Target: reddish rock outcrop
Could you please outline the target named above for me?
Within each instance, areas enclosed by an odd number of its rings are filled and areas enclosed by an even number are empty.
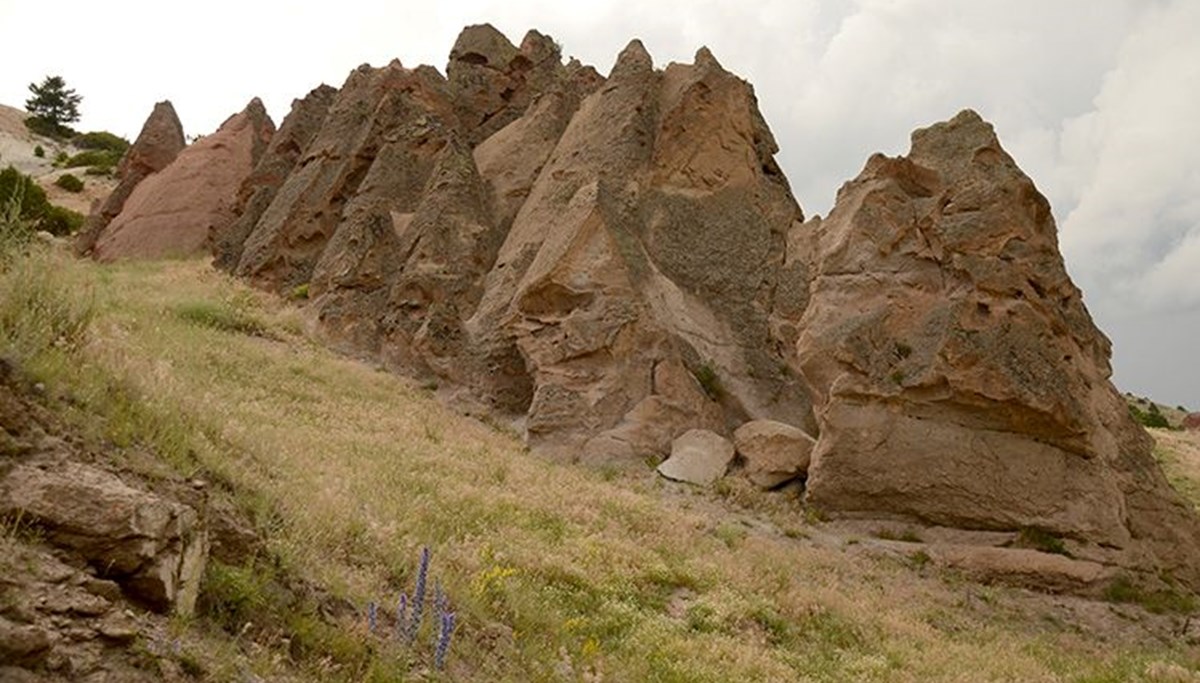
[[[911,153],[904,157],[873,156],[860,176],[843,187],[830,217],[800,226],[798,239],[810,241],[814,278],[796,349],[802,374],[814,398],[820,434],[809,471],[807,499],[827,512],[852,516],[902,516],[942,525],[986,529],[1031,528],[1092,543],[1095,555],[1110,563],[1166,569],[1200,587],[1200,524],[1166,482],[1151,456],[1152,440],[1131,419],[1124,402],[1110,382],[1109,343],[1092,322],[1064,268],[1048,203],[1000,146],[990,125],[968,110],[951,120],[913,133]]]
[[[232,222],[239,187],[252,170],[270,141],[275,128],[257,97],[244,110],[225,121],[218,131],[201,139],[186,149],[163,170],[147,178],[135,188],[116,217],[109,223],[95,243],[94,255],[98,260],[109,261],[118,259],[178,257],[201,253],[210,248],[213,231]]]
[[[1186,415],[1182,421],[1182,427],[1187,430],[1200,430],[1200,413],[1191,413]]]
[[[99,208],[89,216],[75,243],[76,252],[81,255],[91,253],[97,240],[112,220],[121,212],[133,191],[145,178],[166,168],[187,145],[180,121],[170,101],[164,101],[156,104],[134,143],[123,157],[117,169],[118,185]]]
[[[233,221],[214,230],[214,265],[226,271],[234,271],[241,257],[244,243],[273,200],[280,187],[292,172],[324,122],[338,90],[322,84],[302,99],[293,101],[292,109],[273,136],[254,169],[239,187]]]

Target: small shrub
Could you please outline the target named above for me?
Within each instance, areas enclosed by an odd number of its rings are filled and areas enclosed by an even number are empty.
[[[715,368],[711,363],[707,362],[697,367],[693,372],[695,377],[706,394],[711,398],[715,400],[719,399],[722,392],[720,381]]]
[[[1131,404],[1129,407],[1131,415],[1134,419],[1145,427],[1165,429],[1170,427],[1168,422],[1158,409],[1156,405],[1151,403],[1149,409],[1144,411]]]
[[[70,173],[66,173],[61,176],[55,181],[55,185],[71,193],[80,193],[84,188],[84,182],[76,176]]]
[[[111,177],[115,174],[111,167],[89,167],[84,170],[84,174],[90,176],[98,176]]]
[[[878,538],[885,540],[901,541],[911,543],[920,543],[924,541],[915,529],[909,528],[904,529],[901,533],[897,533],[888,528],[882,528],[875,531],[874,535]]]
[[[50,204],[38,225],[39,229],[57,236],[64,236],[76,233],[86,220],[84,214],[59,206]]]
[[[102,150],[87,150],[70,157],[65,163],[66,168],[91,167],[110,169],[116,166],[120,161],[122,154],[111,150]]]
[[[34,156],[38,158],[45,158],[45,149],[41,145],[37,145],[34,149]]]
[[[104,150],[124,154],[130,146],[129,141],[122,137],[106,131],[98,131],[79,134],[71,141],[77,148],[85,150]]]
[[[1065,546],[1062,539],[1045,530],[1031,527],[1020,529],[1015,545],[1019,547],[1032,549],[1046,553],[1063,555],[1071,557]]]
[[[70,127],[42,117],[35,116],[31,116],[24,119],[24,124],[29,131],[35,134],[58,140],[65,140],[70,138],[75,133]]]
[[[64,208],[54,206],[50,204],[43,189],[32,179],[11,166],[0,172],[0,201],[8,201],[15,195],[20,206],[19,217],[35,230],[43,230],[56,235],[65,235],[79,228],[84,219],[82,215]]]
[[[920,569],[928,565],[932,560],[931,556],[924,550],[917,550],[908,557],[915,568]]]
[[[309,283],[303,283],[293,288],[290,293],[290,299],[298,301],[301,300],[307,300],[309,297]]]
[[[59,151],[56,155],[53,161],[53,165],[56,167],[63,167],[69,160],[69,155],[64,151]]]

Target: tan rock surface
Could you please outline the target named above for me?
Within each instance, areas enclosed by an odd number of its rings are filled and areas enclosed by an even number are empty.
[[[196,255],[210,249],[213,231],[232,222],[239,187],[257,163],[274,132],[274,126],[257,97],[244,110],[225,121],[218,131],[199,140],[185,150],[164,169],[149,176],[134,188],[118,214],[103,231],[95,243],[94,258],[103,261],[134,258],[143,259]]]
[[[691,429],[673,440],[670,457],[658,466],[657,471],[664,477],[677,481],[699,485],[710,485],[724,476],[734,457],[734,446],[729,440],[716,433],[702,429]]]

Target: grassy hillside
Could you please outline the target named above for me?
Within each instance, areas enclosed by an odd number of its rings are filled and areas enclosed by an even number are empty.
[[[810,518],[794,495],[762,494],[734,484],[705,494],[662,482],[648,468],[597,470],[550,462],[531,454],[506,430],[456,415],[416,384],[324,350],[305,335],[302,311],[226,278],[198,261],[105,266],[76,262],[53,251],[37,251],[0,278],[0,354],[16,359],[46,387],[47,400],[91,438],[110,445],[127,466],[154,475],[204,479],[248,516],[263,542],[259,550],[236,563],[210,562],[199,617],[172,623],[185,669],[201,680],[245,680],[250,672],[269,680],[378,681],[1200,681],[1200,658],[1182,616],[1150,614],[1136,605],[1103,603],[975,584],[928,567],[919,543],[882,545],[869,538],[838,536]],[[444,588],[458,621],[445,672],[432,669],[432,628],[428,623],[411,649],[392,637],[394,607],[401,591],[412,591],[419,551],[432,550],[431,576]],[[1195,495],[1200,454],[1165,444],[1173,480]],[[367,604],[380,602],[377,633],[367,632]]]

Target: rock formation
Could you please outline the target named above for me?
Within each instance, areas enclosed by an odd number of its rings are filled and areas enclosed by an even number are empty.
[[[1183,418],[1182,427],[1187,430],[1200,430],[1200,413],[1190,413]]]
[[[1200,588],[1200,526],[1150,458],[1151,439],[1133,421],[1109,380],[1109,342],[1095,327],[1063,265],[1048,204],[973,111],[915,133],[907,157],[873,156],[860,176],[843,187],[830,217],[806,221],[775,161],[776,145],[749,84],[726,71],[706,48],[690,63],[657,68],[638,40],[625,47],[607,77],[562,56],[552,39],[531,31],[518,48],[489,26],[474,26],[459,35],[445,77],[430,67],[359,67],[336,93],[323,86],[298,103],[238,193],[236,210],[189,205],[225,220],[213,226],[218,264],[269,290],[307,293],[318,330],[333,345],[439,384],[450,399],[518,421],[530,444],[549,454],[588,461],[662,459],[693,429],[737,438],[746,476],[763,488],[805,477],[807,502],[830,515],[952,527],[1015,544],[978,554],[949,548],[940,556],[971,571],[1027,565],[1019,534],[1038,533],[1064,540],[1075,558],[1048,562],[1063,583],[1109,581],[1120,572],[1163,573]],[[163,193],[165,181],[145,188],[147,201]]]
[[[908,517],[928,523],[976,529],[1033,529],[1090,543],[1089,551],[1111,563],[1162,566],[1200,587],[1200,524],[1166,482],[1151,455],[1152,440],[1131,418],[1124,401],[1110,383],[1109,342],[1094,325],[1063,266],[1049,204],[1001,147],[991,126],[967,110],[951,120],[913,133],[911,153],[902,158],[872,157],[859,177],[843,186],[828,219],[810,221],[798,230],[809,245],[813,276],[796,351],[802,375],[812,395],[820,433],[807,480],[807,501],[830,513],[854,516]]]
[[[327,85],[321,85],[306,96],[293,102],[291,111],[274,135],[253,170],[245,179],[238,190],[233,221],[215,226],[213,240],[216,267],[228,271],[234,269],[241,257],[245,241],[273,200],[281,185],[292,172],[324,121],[337,90]]]
[[[81,255],[91,253],[97,240],[114,218],[120,214],[133,191],[143,180],[167,167],[186,146],[183,130],[175,110],[168,100],[156,104],[134,143],[122,158],[117,170],[119,184],[99,208],[89,216],[75,243],[76,252]]]
[[[274,126],[257,97],[241,112],[227,119],[216,132],[199,140],[179,154],[166,168],[148,177],[134,188],[118,214],[108,223],[95,242],[94,257],[103,261],[125,258],[155,258],[187,256],[209,250],[214,231],[232,222],[238,189],[262,155],[274,131]]]

